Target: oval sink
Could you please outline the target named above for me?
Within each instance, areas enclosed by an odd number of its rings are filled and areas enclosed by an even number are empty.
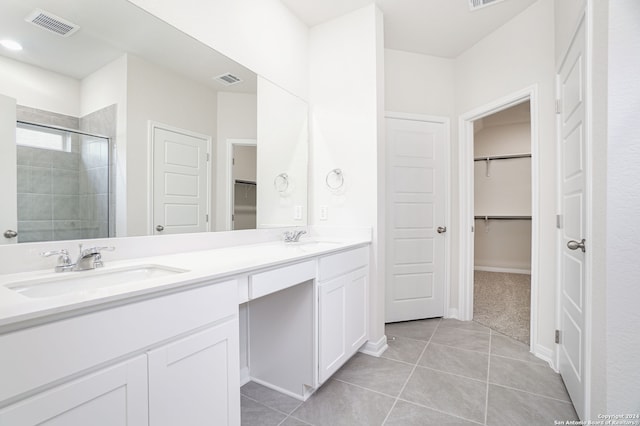
[[[4,286],[24,296],[35,298],[53,297],[76,292],[85,292],[125,284],[171,275],[187,272],[187,270],[159,265],[150,264],[107,270],[97,270],[63,273],[59,276],[8,283]]]

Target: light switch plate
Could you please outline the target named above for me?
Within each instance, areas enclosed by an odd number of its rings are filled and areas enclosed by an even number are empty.
[[[321,205],[320,208],[320,220],[327,220],[328,218],[328,206],[324,205]]]

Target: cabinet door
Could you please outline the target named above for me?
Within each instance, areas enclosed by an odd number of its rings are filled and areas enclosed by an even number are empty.
[[[124,363],[98,371],[1,409],[0,414],[0,424],[15,426],[39,425],[56,426],[139,426],[148,425],[147,364],[146,356],[142,355]]]
[[[346,319],[345,332],[347,357],[353,355],[367,340],[368,335],[367,331],[368,327],[368,302],[367,304],[368,275],[366,267],[349,274],[346,291]]]
[[[237,318],[187,337],[148,353],[149,361],[149,418],[151,426],[171,426],[240,425],[238,322]]]
[[[347,332],[346,328],[347,310],[347,288],[348,276],[342,276],[318,285],[319,297],[319,382],[322,383],[341,367],[346,359],[347,354],[346,341]]]
[[[319,382],[322,383],[340,368],[367,340],[367,296],[368,276],[366,267],[325,282],[319,285]]]

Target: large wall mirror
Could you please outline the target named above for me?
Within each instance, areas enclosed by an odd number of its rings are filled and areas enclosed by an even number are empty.
[[[302,225],[307,223],[307,158],[308,154],[307,103],[124,0],[5,0],[0,7],[0,173],[2,180],[0,196],[5,201],[0,218],[0,243],[28,242],[229,230]]]

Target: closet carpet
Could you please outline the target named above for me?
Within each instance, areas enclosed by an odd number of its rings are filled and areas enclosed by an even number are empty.
[[[479,271],[475,271],[474,278],[474,321],[484,325],[524,343],[529,345],[530,317],[530,275]]]

